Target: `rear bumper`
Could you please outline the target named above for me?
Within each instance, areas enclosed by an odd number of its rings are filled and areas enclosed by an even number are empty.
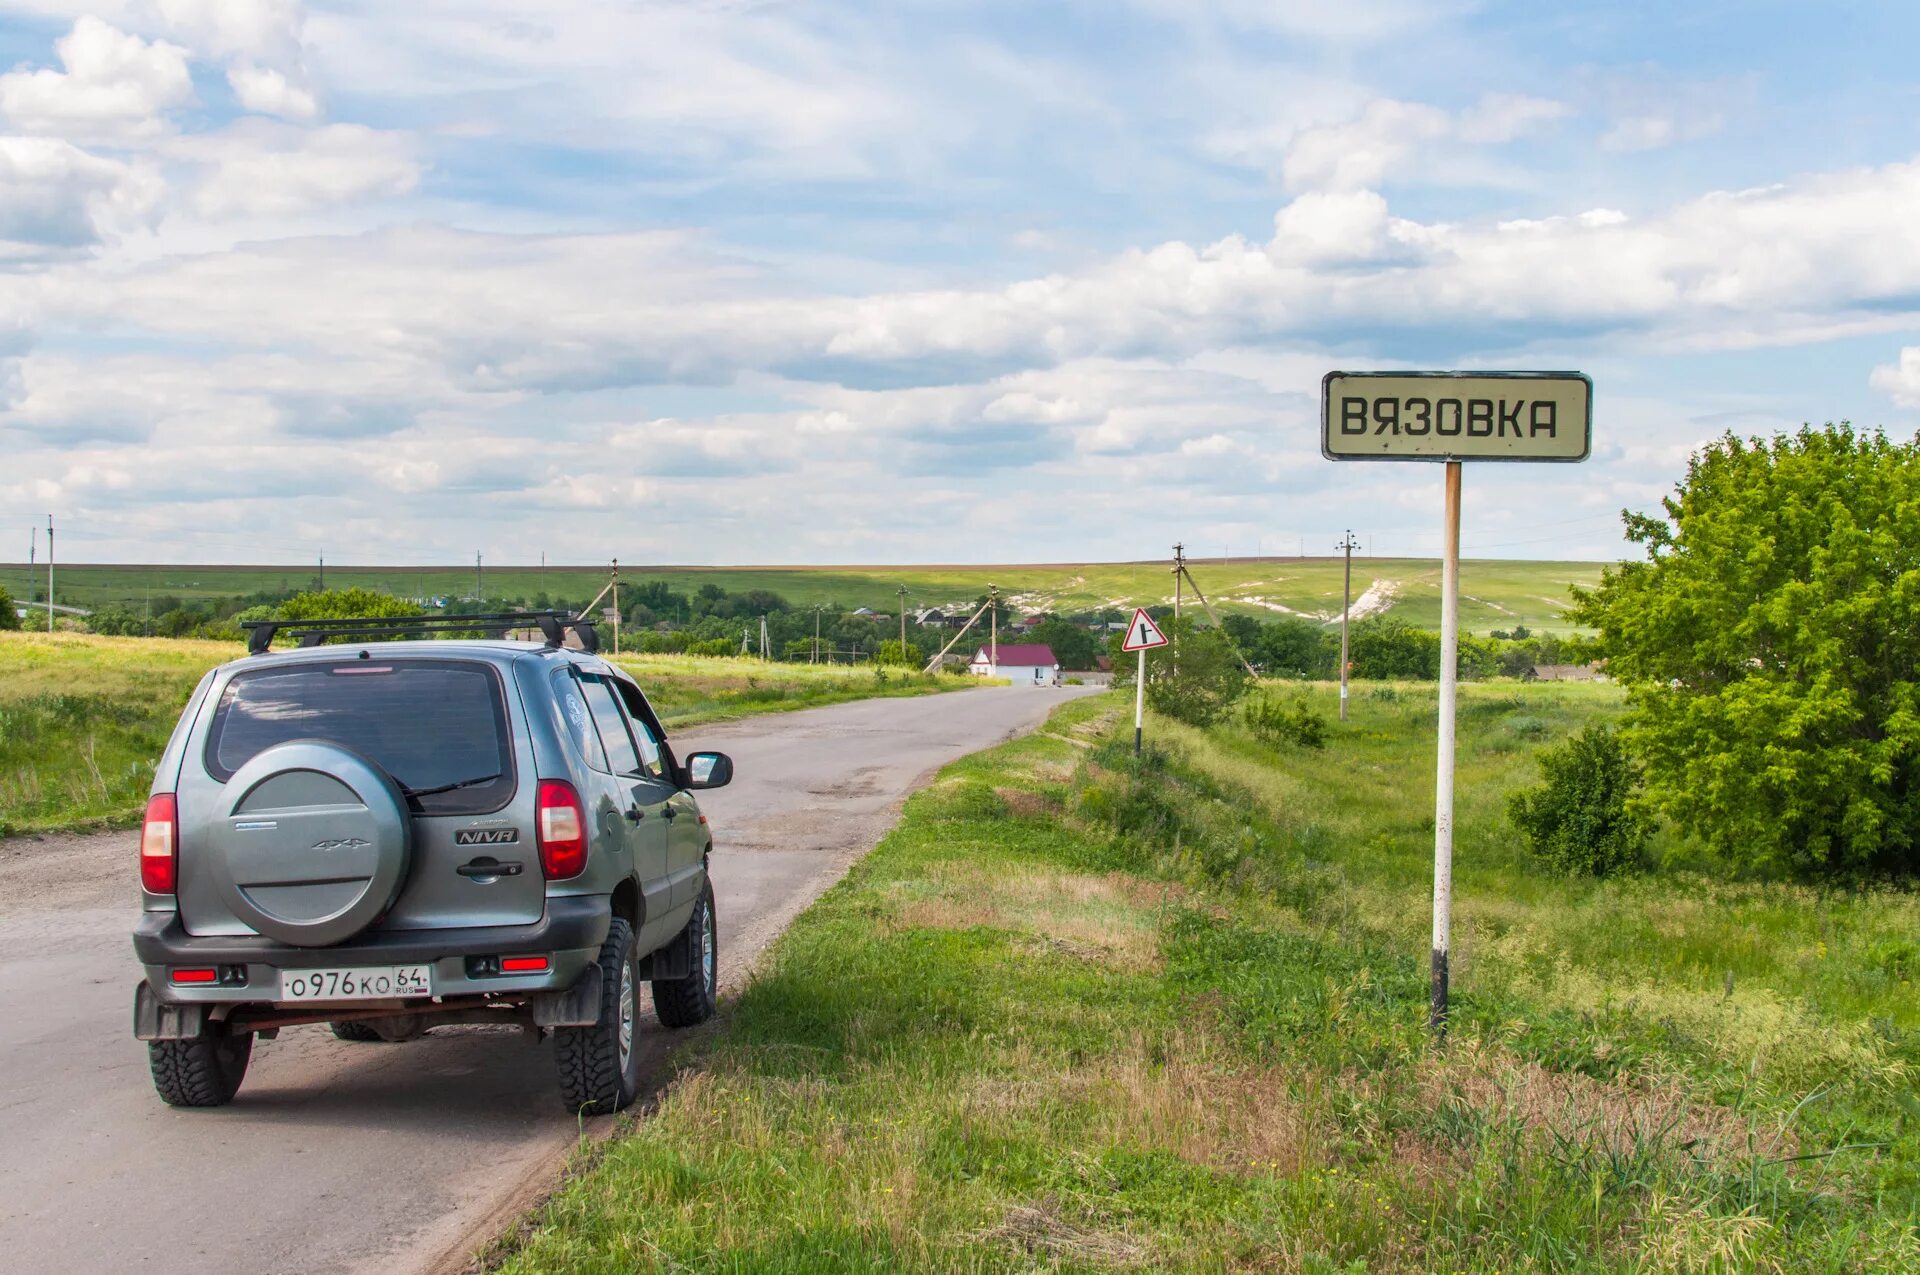
[[[176,912],[145,912],[132,935],[135,952],[157,997],[167,1003],[272,1003],[279,999],[281,970],[432,964],[434,996],[540,992],[570,987],[596,958],[612,918],[609,899],[599,896],[549,897],[543,919],[530,925],[373,932],[338,946],[307,948],[289,946],[261,936],[196,936],[186,933]],[[549,957],[549,968],[542,973],[469,977],[467,957],[538,953]],[[237,985],[172,986],[171,967],[241,967],[245,981]]]

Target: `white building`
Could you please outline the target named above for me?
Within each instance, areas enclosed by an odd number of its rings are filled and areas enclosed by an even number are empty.
[[[1060,666],[1050,646],[1042,644],[1003,644],[992,654],[987,646],[979,647],[969,664],[969,672],[977,676],[1006,678],[1015,685],[1056,686],[1060,684]]]

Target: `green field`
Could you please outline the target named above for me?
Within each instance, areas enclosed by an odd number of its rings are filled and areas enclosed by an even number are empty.
[[[1531,865],[1501,815],[1505,793],[1532,780],[1538,749],[1622,707],[1614,687],[1489,685],[1462,690],[1454,1034],[1440,1050],[1425,1031],[1434,689],[1364,685],[1324,752],[1267,750],[1236,724],[1201,732],[1154,719],[1148,736],[1168,751],[1133,764],[1122,706],[1103,697],[1063,707],[1044,732],[949,766],[881,846],[795,923],[715,1033],[690,1045],[660,1106],[581,1169],[492,1260],[507,1272],[1258,1271],[1307,1272],[1887,1272],[1920,1270],[1920,1001],[1920,899],[1908,891],[1833,892],[1724,879],[1682,867],[1606,882],[1557,878]]]
[[[1074,611],[1172,601],[1172,578],[1167,562],[1060,565],[845,567],[622,567],[622,581],[661,581],[687,594],[710,582],[733,592],[766,588],[800,607],[822,603],[894,613],[903,584],[914,607],[962,606],[995,583],[1022,608]],[[313,567],[77,565],[56,569],[57,601],[87,608],[115,604],[139,609],[150,596],[193,600],[308,588],[318,581]],[[1341,604],[1343,563],[1337,558],[1263,558],[1255,559],[1191,559],[1191,571],[1209,598],[1224,610],[1269,617],[1294,612],[1322,619],[1337,618]],[[1569,584],[1591,584],[1598,579],[1599,563],[1530,561],[1472,560],[1462,564],[1462,627],[1475,633],[1521,624],[1540,631],[1569,631],[1562,621]],[[1429,559],[1354,559],[1354,589],[1359,613],[1390,613],[1425,627],[1438,627],[1440,564]],[[466,596],[475,591],[472,567],[364,568],[328,566],[328,587],[364,586],[407,596]],[[545,570],[507,567],[485,570],[482,583],[488,597],[533,597],[541,592],[582,602],[608,580],[604,567],[553,567]],[[27,567],[0,564],[0,585],[22,599],[29,593]]]
[[[180,640],[98,637],[74,634],[0,633],[0,835],[130,823],[138,819],[146,801],[155,763],[194,685],[208,669],[245,653],[238,644]],[[634,674],[669,727],[880,696],[915,695],[978,685],[978,679],[826,665],[763,664],[757,661],[669,656],[620,656],[618,662]]]

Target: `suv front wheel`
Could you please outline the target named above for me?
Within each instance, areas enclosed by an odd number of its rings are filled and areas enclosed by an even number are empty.
[[[590,1027],[557,1027],[554,1032],[561,1096],[568,1110],[580,1114],[609,1114],[630,1105],[639,1091],[639,1068],[636,1045],[639,990],[638,964],[634,932],[628,921],[617,916],[612,919],[598,959],[601,981],[601,1002],[598,1020]]]
[[[685,945],[689,957],[688,972],[680,978],[652,980],[652,992],[657,1016],[664,1027],[675,1028],[692,1027],[712,1017],[717,1003],[717,927],[712,886],[709,880],[679,941]]]

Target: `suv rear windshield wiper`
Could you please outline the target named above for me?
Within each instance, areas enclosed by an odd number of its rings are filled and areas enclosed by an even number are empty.
[[[417,789],[401,785],[401,790],[404,795],[410,798],[433,795],[486,784],[501,778],[502,772],[496,772],[491,774],[470,778],[441,785]]]

